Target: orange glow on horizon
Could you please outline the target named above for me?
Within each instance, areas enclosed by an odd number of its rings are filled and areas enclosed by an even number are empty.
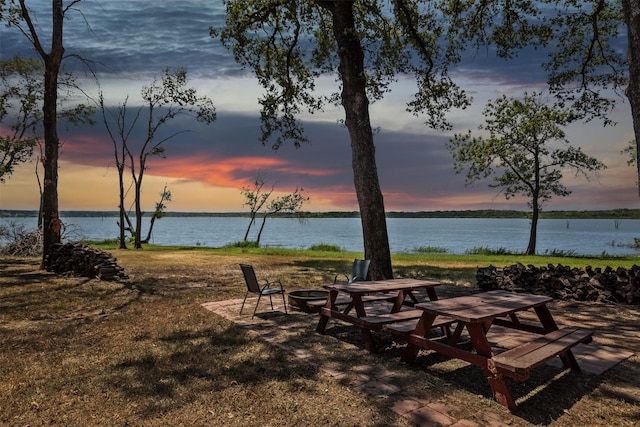
[[[220,186],[190,178],[184,179],[178,168],[174,171],[177,176],[158,176],[150,172],[158,173],[158,169],[152,169],[145,175],[143,186],[143,210],[152,210],[165,184],[172,193],[172,201],[168,205],[168,210],[178,212],[241,212],[247,209],[243,205],[244,200],[240,192],[242,187],[249,184],[246,180],[232,179],[220,172],[210,176],[223,182]],[[101,210],[114,211],[118,209],[117,174],[115,168],[76,165],[61,160],[58,193],[60,210]],[[39,191],[34,171],[36,167],[32,162],[20,166],[4,185],[0,185],[0,209],[37,210],[39,203]],[[304,210],[324,211],[357,210],[354,193],[346,193],[343,197],[335,197],[335,192],[306,192],[311,199]],[[291,189],[283,189],[282,193],[274,190],[274,197],[279,197]],[[240,164],[247,164],[239,159]],[[230,172],[235,169],[229,166]]]
[[[173,199],[167,209],[176,212],[240,212],[245,210],[241,189],[249,186],[259,170],[271,171],[306,176],[329,176],[338,172],[330,170],[296,168],[287,159],[255,156],[240,156],[216,161],[210,156],[179,157],[151,160],[143,184],[143,209],[152,211],[165,183],[172,192]],[[83,147],[71,149],[70,145],[65,144],[65,160],[60,161],[59,188],[60,210],[116,210],[118,201],[117,192],[117,174],[112,162],[96,166],[76,164],[66,158],[92,159],[93,146],[98,143],[96,138],[83,138]],[[634,168],[625,166],[626,158],[613,157],[606,160],[610,168],[602,171],[599,178],[587,181],[566,171],[564,183],[573,193],[566,198],[553,198],[544,210],[584,209],[584,205],[607,209],[614,203],[619,207],[636,208],[638,204],[637,189],[634,185],[637,180]],[[416,211],[494,209],[528,209],[525,197],[507,200],[496,190],[479,183],[473,192],[465,190],[419,194],[400,191],[383,191],[386,211]],[[39,203],[39,191],[35,174],[35,162],[30,162],[20,166],[0,189],[0,209],[36,210]],[[355,190],[351,184],[318,187],[308,184],[303,187],[310,201],[303,209],[311,211],[355,211],[359,210]],[[284,183],[276,188],[274,198],[294,190]]]

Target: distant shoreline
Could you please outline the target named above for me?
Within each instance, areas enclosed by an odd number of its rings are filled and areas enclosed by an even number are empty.
[[[386,211],[387,218],[528,218],[530,215],[529,211],[505,210],[489,210],[465,210],[457,211],[449,210],[406,212]],[[542,211],[540,219],[575,219],[579,218],[590,219],[640,219],[640,209],[623,209],[599,210],[563,211]],[[165,217],[249,217],[249,212],[165,212]],[[118,217],[118,211],[64,210],[60,212],[61,217]],[[329,212],[306,212],[301,215],[307,218],[360,218],[359,211],[331,211]],[[38,212],[34,210],[0,210],[0,218],[14,218],[37,217]],[[299,217],[291,214],[273,215],[273,217]]]

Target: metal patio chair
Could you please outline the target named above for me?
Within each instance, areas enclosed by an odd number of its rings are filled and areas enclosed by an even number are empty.
[[[269,296],[272,312],[274,309],[272,299],[272,295],[281,294],[285,311],[285,314],[288,314],[284,296],[285,292],[283,288],[282,284],[279,280],[271,282],[265,279],[260,279],[265,284],[261,286],[257,278],[252,265],[244,264],[240,264],[246,284],[247,290],[241,307],[240,314],[242,313],[245,303],[250,293],[258,295],[258,299],[252,315],[252,319],[254,317],[262,296]]]
[[[351,273],[349,275],[345,274],[340,274],[336,275],[334,279],[334,283],[338,282],[338,277],[343,276],[346,278],[348,283],[367,280],[368,271],[370,264],[371,260],[366,260],[354,259]]]

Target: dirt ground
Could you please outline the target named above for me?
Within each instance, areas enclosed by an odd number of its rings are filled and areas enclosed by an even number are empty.
[[[349,326],[332,323],[324,336],[315,332],[316,316],[296,311],[287,316],[275,314],[279,328],[272,328],[273,342],[263,341],[239,325],[251,318],[249,314],[231,321],[203,308],[202,303],[242,299],[244,292],[238,261],[248,261],[246,256],[223,256],[178,251],[170,253],[122,253],[117,255],[131,277],[125,282],[106,282],[95,279],[56,276],[39,270],[36,258],[1,258],[0,263],[0,390],[0,424],[11,426],[65,425],[144,426],[278,426],[301,425],[360,426],[410,426],[412,422],[392,411],[394,395],[371,395],[354,387],[366,366],[394,372],[403,389],[421,400],[454,408],[451,418],[470,421],[459,426],[637,426],[640,419],[640,307],[556,301],[550,307],[558,324],[593,328],[595,343],[630,351],[635,354],[601,375],[564,373],[552,367],[539,368],[528,381],[510,383],[520,406],[513,413],[495,402],[479,368],[424,351],[411,366],[398,363],[402,346],[380,336],[381,352],[371,354],[363,350],[360,335]],[[288,290],[318,287],[346,265],[343,260],[257,257],[250,258],[266,275],[283,277]],[[316,366],[291,353],[292,349],[322,362],[322,367],[347,374],[342,378],[329,377]],[[475,291],[472,286],[442,285],[438,293],[443,298]],[[433,274],[433,268],[420,265],[397,266],[411,276]],[[264,313],[257,319],[273,321]]]

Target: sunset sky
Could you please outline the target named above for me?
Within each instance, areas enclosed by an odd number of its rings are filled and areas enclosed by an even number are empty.
[[[305,211],[358,210],[352,177],[350,144],[347,130],[336,122],[345,115],[341,110],[329,106],[324,113],[305,118],[305,126],[310,143],[297,149],[289,144],[276,151],[259,143],[259,107],[257,100],[261,92],[254,77],[235,64],[230,53],[209,36],[209,26],[220,26],[225,14],[220,1],[191,0],[181,1],[83,0],[77,7],[83,13],[69,12],[65,25],[65,51],[95,61],[107,102],[116,105],[129,97],[129,109],[139,102],[140,88],[151,83],[165,67],[186,67],[191,85],[214,100],[219,119],[209,127],[181,117],[165,125],[166,133],[190,129],[165,145],[167,157],[150,159],[143,187],[145,209],[152,209],[166,183],[173,195],[169,211],[237,212],[245,210],[240,192],[243,186],[249,186],[259,170],[266,173],[267,181],[274,184],[276,191],[289,192],[300,186],[311,200]],[[452,157],[444,145],[453,133],[474,130],[484,121],[481,112],[486,102],[505,94],[516,97],[525,91],[544,90],[543,53],[531,50],[508,64],[483,51],[470,56],[452,73],[456,81],[475,99],[472,107],[465,111],[455,111],[447,115],[454,127],[450,133],[434,131],[423,124],[424,120],[404,111],[415,85],[412,79],[401,76],[386,99],[371,106],[372,124],[381,131],[375,136],[378,171],[387,211],[419,211],[484,209],[527,209],[525,199],[507,201],[485,182],[466,187],[463,176],[454,174]],[[630,110],[627,100],[622,98],[611,116],[618,126],[603,128],[602,122],[580,123],[567,129],[570,141],[609,166],[589,183],[568,171],[564,182],[573,194],[552,200],[545,210],[640,208],[634,170],[620,153],[633,138]],[[63,143],[60,152],[59,190],[60,210],[117,210],[118,197],[112,145],[100,120],[94,127],[58,131]],[[34,162],[23,165],[0,188],[0,209],[37,209],[39,196]],[[0,56],[4,59],[17,55],[33,55],[32,48],[20,33],[0,26]],[[48,35],[50,0],[28,0],[41,34]],[[319,83],[318,90],[331,91],[336,84],[332,75]],[[95,84],[87,81],[85,89],[94,96],[99,92]],[[77,67],[77,63],[68,62],[68,67]]]

